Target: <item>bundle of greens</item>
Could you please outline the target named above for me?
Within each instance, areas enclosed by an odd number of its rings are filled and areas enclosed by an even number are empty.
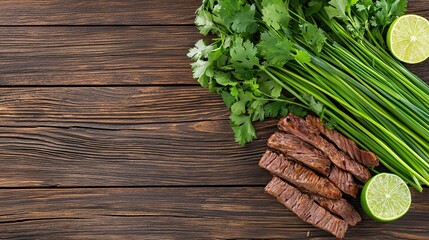
[[[211,44],[199,40],[187,55],[195,61],[192,65],[193,75],[202,86],[220,95],[231,112],[230,121],[237,142],[243,144],[257,138],[252,123],[266,118],[285,116],[289,111],[302,116],[311,111],[318,115],[327,125],[336,129],[354,141],[361,147],[375,153],[384,165],[421,192],[423,184],[429,186],[429,108],[429,86],[410,72],[388,53],[384,37],[390,23],[405,12],[407,1],[401,0],[316,0],[204,0],[196,13],[195,22],[202,35],[214,34]]]

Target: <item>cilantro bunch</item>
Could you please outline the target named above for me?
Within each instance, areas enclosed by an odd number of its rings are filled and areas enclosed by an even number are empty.
[[[290,112],[303,116],[311,111],[321,117],[325,122],[353,140],[363,148],[373,151],[384,165],[419,190],[422,184],[429,185],[429,124],[427,120],[429,116],[429,86],[410,72],[392,57],[387,50],[384,36],[390,23],[405,12],[407,1],[401,0],[247,0],[204,0],[196,13],[195,24],[203,35],[211,34],[212,38],[209,44],[203,40],[198,41],[188,54],[192,61],[193,76],[204,87],[220,95],[231,112],[230,119],[236,142],[243,144],[257,138],[252,122],[261,121],[269,117],[281,117]]]

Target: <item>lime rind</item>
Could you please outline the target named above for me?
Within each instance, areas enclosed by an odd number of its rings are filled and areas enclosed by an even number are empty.
[[[408,211],[411,204],[411,194],[409,189],[405,182],[399,177],[393,174],[383,173],[375,176],[368,181],[365,185],[361,195],[361,203],[364,210],[370,217],[377,221],[386,222],[395,220],[403,216]]]
[[[429,56],[429,22],[426,18],[412,14],[408,14],[398,18],[390,25],[387,37],[387,44],[392,54],[400,61],[413,64],[414,63],[419,63],[425,61]]]

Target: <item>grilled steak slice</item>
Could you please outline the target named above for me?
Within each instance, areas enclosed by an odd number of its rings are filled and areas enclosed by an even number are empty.
[[[354,208],[347,200],[343,198],[336,200],[323,197],[316,195],[311,195],[311,198],[315,201],[321,206],[344,219],[350,226],[354,226],[359,222],[362,220],[360,215],[359,214]]]
[[[336,144],[337,147],[348,154],[351,158],[361,163],[367,167],[373,168],[379,166],[379,161],[374,153],[360,149],[356,144],[356,143],[349,139],[344,136],[335,130],[331,130],[327,128],[323,125],[318,117],[310,115],[307,115],[306,122],[310,125],[314,127],[331,141]]]
[[[274,177],[269,184],[265,187],[265,191],[269,194],[277,198],[277,200],[298,216],[298,217],[314,226],[331,233],[339,238],[343,238],[348,227],[347,223],[343,220],[336,217],[319,205],[306,194],[303,193],[296,188],[276,177]]]
[[[318,175],[311,170],[295,162],[288,159],[283,155],[267,150],[259,162],[259,166],[267,170],[271,173],[289,182],[299,188],[305,189],[307,191],[311,193],[317,194],[326,198],[337,199],[341,199],[342,194],[340,190],[332,183],[326,178]]]
[[[350,173],[346,172],[334,165],[333,165],[330,173],[329,177],[328,177],[331,182],[343,192],[355,198],[356,198],[359,189],[358,186],[354,180],[352,175]]]
[[[268,139],[267,144],[269,147],[277,150],[301,163],[306,166],[325,176],[329,175],[331,164],[330,160],[326,158],[322,152],[316,149],[312,146],[310,144],[306,143],[299,138],[291,134],[276,132]]]
[[[336,147],[321,136],[315,133],[314,127],[309,125],[305,120],[297,116],[292,114],[288,114],[285,118],[282,118],[278,124],[279,129],[286,132],[291,133],[297,136],[306,142],[312,145],[324,153],[335,165],[344,170],[352,174],[359,180],[364,183],[371,177],[369,170],[361,164],[351,159],[345,152],[339,151]]]
[[[333,184],[343,192],[351,196],[357,197],[358,187],[351,174],[340,169],[333,164],[330,169],[327,169],[330,163],[329,159],[319,150],[308,144],[303,142],[300,138],[290,134],[275,132],[269,139],[267,145],[272,148],[283,152],[286,156],[291,158],[328,177]],[[323,165],[319,164],[323,162]]]

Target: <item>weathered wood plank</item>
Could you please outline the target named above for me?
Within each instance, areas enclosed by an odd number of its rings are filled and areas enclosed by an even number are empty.
[[[318,239],[332,239],[330,235],[303,222],[286,209],[273,198],[263,192],[263,187],[219,187],[217,188],[113,188],[91,189],[54,189],[50,190],[40,189],[10,190],[2,189],[0,196],[0,238],[41,239],[114,239],[118,238],[145,239],[273,239],[305,239],[309,235]],[[413,192],[413,204],[411,210],[401,219],[388,224],[376,223],[366,217],[357,226],[350,229],[346,235],[347,239],[416,239],[427,239],[429,232],[426,225],[426,217],[429,207],[426,203],[429,192],[419,193]]]
[[[159,84],[198,84],[192,78],[190,66],[191,61],[185,56],[188,51],[200,37],[194,26],[170,27],[50,27],[46,28],[40,27],[1,28],[0,43],[0,86],[17,85],[128,85],[142,84],[146,85]]]
[[[75,88],[4,88],[0,97],[0,147],[3,151],[0,155],[0,186],[7,187],[42,186],[137,186],[160,185],[185,185],[262,184],[266,182],[267,176],[256,164],[264,149],[265,140],[256,141],[245,147],[238,146],[233,140],[228,120],[228,112],[218,96],[198,87],[119,87],[85,88]],[[265,138],[273,131],[276,121],[260,124],[261,136]]]
[[[206,88],[188,87],[83,87],[59,88],[1,88],[0,103],[0,122],[2,126],[12,126],[38,127],[42,126],[71,127],[88,127],[108,129],[137,128],[142,124],[152,123],[170,123],[193,122],[201,120],[211,120],[228,119],[228,112],[220,97],[213,93],[209,93]]]
[[[63,0],[41,0],[37,1],[25,0],[2,0],[0,6],[0,25],[175,25],[192,24],[194,20],[194,12],[201,3],[201,1],[195,0],[123,0],[119,1],[111,0],[75,0],[71,1]]]
[[[406,13],[412,14],[416,14],[429,18],[429,9],[426,0],[408,0],[408,8]]]
[[[186,57],[186,53],[201,36],[193,26],[168,27],[164,26],[126,27],[118,27],[107,26],[103,27],[53,27],[45,28],[37,27],[1,28],[0,43],[0,86],[16,86],[23,85],[27,86],[48,85],[135,85],[184,84],[197,85],[196,81],[192,79],[190,65],[191,61]],[[406,66],[429,83],[429,60],[421,64]]]
[[[269,175],[258,167],[257,163],[265,148],[265,140],[274,130],[276,122],[265,122],[264,127],[258,126],[259,134],[262,138],[244,147],[235,144],[227,119],[218,121],[201,121],[185,123],[143,124],[132,129],[108,130],[85,128],[59,128],[41,127],[29,128],[25,127],[19,128],[8,127],[0,128],[0,165],[0,187],[93,186],[182,186],[211,185],[246,185],[265,184],[269,179]]]
[[[0,26],[3,25],[174,25],[193,24],[195,11],[201,4],[200,0],[139,0],[124,0],[120,1],[110,0],[94,0],[90,1],[80,0],[69,1],[65,0],[45,0],[41,1],[21,0],[18,2],[15,0],[2,0],[0,7]],[[425,16],[429,16],[429,12],[425,0],[409,0],[409,8],[408,12],[419,14]]]

